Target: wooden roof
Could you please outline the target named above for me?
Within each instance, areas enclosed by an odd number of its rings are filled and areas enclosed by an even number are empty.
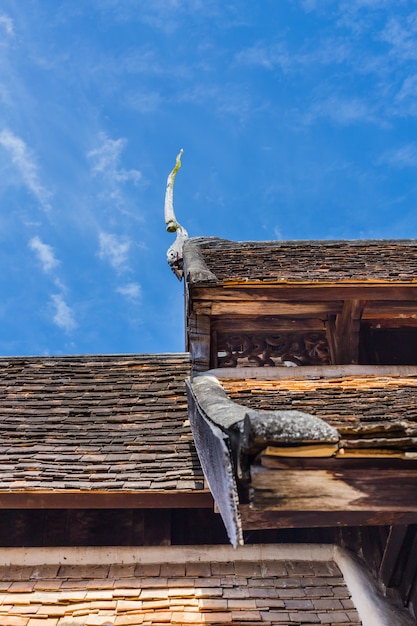
[[[360,375],[308,378],[304,378],[302,370],[297,376],[296,368],[291,368],[292,377],[274,380],[257,380],[252,378],[220,379],[223,386],[232,400],[253,409],[277,410],[290,409],[305,412],[320,418],[337,430],[341,436],[339,446],[345,450],[382,449],[400,452],[417,451],[417,375]]]
[[[197,245],[208,269],[221,282],[298,282],[322,283],[331,282],[341,283],[348,281],[416,282],[417,270],[417,240],[291,241],[269,241],[237,242],[213,238],[201,238],[189,240]]]
[[[85,492],[90,494],[195,492],[203,491],[203,476],[195,450],[188,420],[186,391],[184,382],[190,371],[188,354],[160,354],[151,355],[0,358],[0,498],[12,493]]]

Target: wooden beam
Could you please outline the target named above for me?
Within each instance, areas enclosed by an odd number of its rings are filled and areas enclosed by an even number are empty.
[[[254,464],[251,468],[251,503],[255,508],[267,510],[286,511],[372,511],[389,514],[393,511],[415,513],[417,518],[417,469],[374,469],[370,468],[366,471],[360,469],[336,468],[322,470],[270,469]]]
[[[336,314],[340,312],[342,308],[342,302],[311,302],[307,303],[292,301],[270,301],[256,300],[256,294],[254,293],[252,299],[248,301],[239,300],[234,302],[221,301],[214,301],[210,303],[195,301],[193,303],[193,311],[199,315],[204,315],[221,316],[226,315],[259,316],[272,315],[277,316],[317,318],[321,318],[325,319],[329,314]]]
[[[328,340],[330,344],[330,351],[332,364],[336,365],[349,364],[357,364],[359,359],[359,342],[360,322],[365,303],[364,301],[353,299],[355,300],[345,300],[341,312],[337,314],[335,319],[330,318],[328,324]]]
[[[183,492],[128,492],[76,491],[30,491],[0,492],[0,508],[5,509],[86,509],[90,508],[99,509],[108,509],[115,508],[124,509],[135,508],[139,509],[144,508],[213,508],[214,502],[211,493],[207,491]]]
[[[207,371],[210,366],[210,345],[211,341],[210,332],[210,318],[206,315],[197,315],[194,313],[189,316],[187,322],[187,349],[190,353],[192,366],[192,374],[202,371]]]
[[[404,603],[407,604],[413,590],[413,586],[417,583],[416,579],[417,575],[417,533],[415,533],[407,554],[407,559],[402,578],[400,586],[401,594]]]
[[[366,303],[362,317],[364,320],[373,319],[405,319],[407,318],[417,320],[417,303],[414,301],[405,302],[391,301],[371,301]]]
[[[337,473],[343,470],[359,470],[365,472],[370,470],[375,471],[383,471],[390,470],[395,471],[408,470],[417,472],[417,460],[412,460],[404,458],[397,458],[393,455],[384,457],[352,457],[346,458],[342,456],[338,457],[325,458],[299,457],[285,457],[271,456],[262,452],[260,456],[260,462],[262,466],[270,469],[281,470],[305,471],[306,470],[322,470]]]
[[[243,301],[249,302],[255,299],[259,301],[274,301],[319,302],[352,300],[383,301],[390,301],[394,303],[405,302],[417,302],[417,282],[413,284],[405,284],[389,282],[385,283],[355,283],[334,283],[324,284],[320,283],[298,284],[273,284],[269,285],[262,283],[249,285],[245,284],[229,285],[225,286],[209,285],[190,288],[189,298],[194,303],[199,301],[216,302],[226,302],[235,303]]]
[[[406,536],[408,528],[408,525],[392,525],[390,529],[378,574],[381,580],[387,588],[391,585],[398,558]]]
[[[271,334],[284,331],[325,331],[325,326],[324,321],[318,318],[296,319],[290,319],[287,317],[281,317],[273,316],[267,317],[247,318],[243,317],[237,318],[234,315],[233,318],[215,318],[212,322],[212,331],[217,331],[227,333],[229,332],[234,333],[244,332],[248,333],[267,332]]]
[[[417,512],[397,511],[382,512],[365,510],[359,511],[267,511],[256,509],[248,505],[243,504],[239,507],[243,530],[262,530],[288,528],[338,527],[353,526],[383,526],[391,524],[412,524],[417,522]]]

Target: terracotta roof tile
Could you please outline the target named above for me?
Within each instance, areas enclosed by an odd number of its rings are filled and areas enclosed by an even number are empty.
[[[195,573],[194,577],[185,576],[165,579],[166,588],[151,585],[157,580],[138,576],[130,579],[131,565],[117,564],[118,579],[111,576],[115,569],[93,566],[80,566],[80,576],[87,577],[89,568],[91,572],[89,589],[79,589],[77,581],[66,576],[75,573],[76,565],[69,569],[61,568],[56,579],[58,586],[53,590],[28,593],[4,592],[0,606],[0,624],[27,626],[39,622],[44,625],[54,622],[57,626],[66,624],[134,624],[147,623],[152,626],[159,624],[259,624],[275,626],[290,623],[348,623],[360,626],[358,614],[350,605],[343,605],[342,601],[351,603],[349,592],[345,585],[340,583],[339,572],[332,562],[328,564],[329,570],[335,573],[323,579],[323,598],[310,594],[311,584],[314,579],[313,569],[299,574],[299,586],[288,586],[285,597],[276,598],[284,591],[282,574],[268,578],[270,587],[248,585],[251,579],[246,578],[243,589],[235,571],[238,562],[231,563],[234,571],[228,577],[231,587],[221,588],[219,579],[212,578],[213,585],[201,587],[200,582],[208,572],[214,573],[218,567],[218,563],[203,562],[196,564],[202,567],[202,578]],[[32,567],[24,567],[20,576],[20,584],[33,580]],[[291,571],[300,566],[289,561],[278,561],[281,572]],[[250,573],[255,568],[255,563],[242,561],[237,569]],[[334,584],[338,590],[337,598],[333,593]],[[103,578],[94,578],[102,572]],[[175,586],[180,578],[183,584]]]
[[[188,422],[186,393],[184,381],[190,373],[189,357],[185,354],[154,355],[0,358],[0,452],[2,456],[0,490],[149,490],[194,490],[203,488],[202,475]]]

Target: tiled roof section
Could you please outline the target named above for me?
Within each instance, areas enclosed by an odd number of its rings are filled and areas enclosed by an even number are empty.
[[[287,379],[268,381],[249,379],[244,380],[224,379],[220,381],[231,399],[240,404],[257,409],[290,409],[303,411],[319,417],[338,430],[342,437],[341,444],[344,448],[389,448],[411,451],[417,451],[417,377],[384,376],[366,377],[349,376],[340,378],[311,380],[303,379]]]
[[[189,373],[189,359],[187,354],[158,354],[160,355],[0,358],[0,491],[37,490],[194,490],[203,488],[202,474],[194,446],[188,419],[185,380]]]
[[[417,240],[329,241],[274,241],[236,242],[212,238],[195,240],[199,246],[208,269],[215,274],[219,281],[304,282],[383,281],[415,281],[417,274]]]
[[[336,624],[340,626],[360,626],[361,622],[337,565],[333,562],[272,561],[260,564],[251,561],[229,562],[204,562],[181,564],[171,563],[159,564],[67,566],[13,567],[0,568],[0,623],[12,626],[91,626],[95,625],[130,626],[144,624],[151,626],[171,624],[220,625],[262,624],[271,626],[287,624]]]

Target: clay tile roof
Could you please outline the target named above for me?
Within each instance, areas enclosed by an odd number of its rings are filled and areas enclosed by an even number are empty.
[[[21,626],[43,625],[47,626],[72,625],[123,626],[177,624],[210,624],[214,626],[237,625],[281,626],[285,624],[336,624],[340,626],[361,626],[361,621],[341,572],[334,561],[307,562],[280,560],[260,563],[252,561],[210,562],[203,560],[197,563],[171,563],[95,565],[39,565],[35,567],[0,567],[1,587],[0,623]]]
[[[288,379],[265,381],[249,379],[221,379],[221,383],[232,400],[248,407],[267,410],[286,409],[303,411],[319,417],[338,430],[341,436],[341,446],[345,449],[382,449],[399,450],[415,456],[417,449],[417,376],[376,376],[370,377],[350,376],[330,378],[308,379],[297,378],[295,373],[293,379]]]
[[[193,239],[197,243],[208,269],[213,272],[220,282],[236,281],[289,282],[307,282],[380,281],[415,281],[417,273],[417,240],[395,240],[315,241],[271,241],[237,242],[212,238]]]
[[[0,492],[26,490],[194,490],[203,488],[202,474],[194,446],[188,419],[185,380],[189,374],[189,357],[185,354],[161,354],[154,355],[0,358]]]

